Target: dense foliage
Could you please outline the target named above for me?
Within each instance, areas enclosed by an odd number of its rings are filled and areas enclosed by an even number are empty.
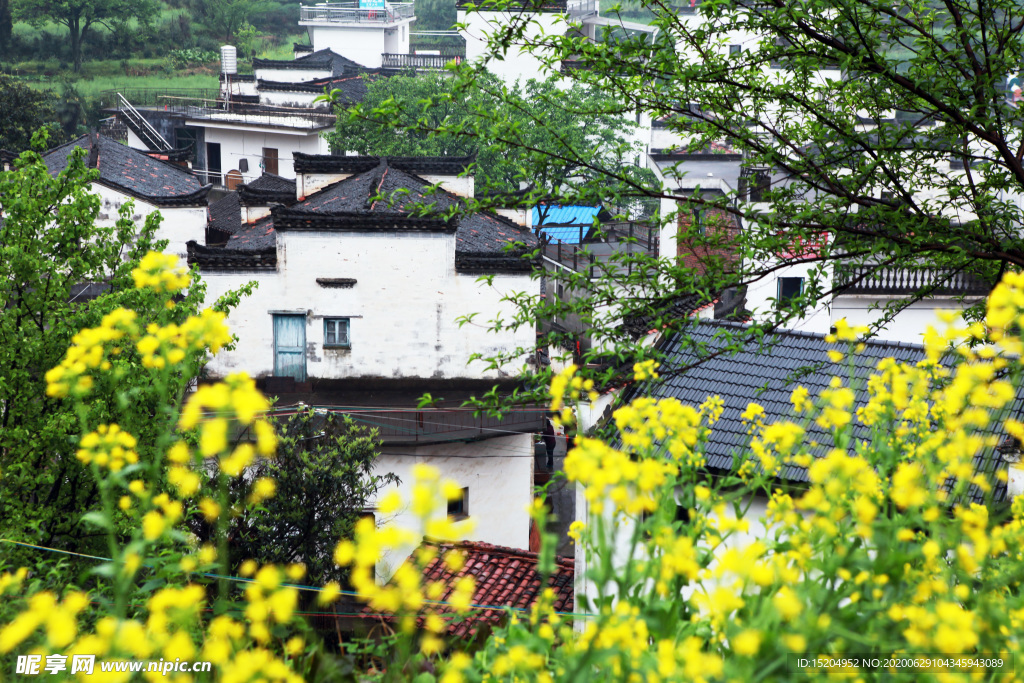
[[[333,551],[339,538],[351,538],[356,521],[368,514],[380,488],[399,482],[395,474],[374,472],[379,444],[374,430],[360,427],[346,416],[308,409],[271,420],[278,433],[278,446],[275,458],[258,460],[249,469],[246,477],[233,480],[228,490],[231,507],[246,511],[231,518],[228,567],[235,573],[246,560],[255,560],[262,564],[302,564],[309,580],[318,584],[343,580],[347,573],[333,562]],[[274,495],[251,509],[245,509],[245,501],[263,497],[254,490],[258,481],[274,481]],[[200,540],[209,542],[214,528],[205,516],[192,519],[191,527]]]
[[[378,79],[368,85],[368,93],[362,102],[342,114],[330,139],[336,148],[377,155],[476,156],[473,175],[483,191],[515,191],[528,186],[537,194],[566,191],[589,181],[604,182],[611,177],[601,169],[612,169],[632,183],[650,182],[654,178],[631,164],[640,151],[632,139],[637,124],[617,115],[615,101],[599,90],[580,85],[561,90],[554,80],[531,80],[510,88],[486,73],[468,83],[444,73],[425,73]],[[376,125],[385,120],[390,122],[387,126]],[[394,127],[404,132],[395,136]]]
[[[1011,272],[992,293],[984,324],[930,332],[926,360],[913,367],[885,358],[863,388],[856,377],[843,380],[842,351],[834,351],[838,376],[818,397],[797,386],[792,395],[793,416],[769,423],[761,405],[746,408],[751,437],[731,475],[707,478],[703,454],[723,407],[714,395],[699,406],[640,398],[614,412],[615,442],[579,436],[566,460],[566,475],[580,486],[587,505],[570,532],[579,544],[589,597],[572,614],[553,611],[551,591],[476,644],[446,636],[451,621],[494,606],[473,605],[474,579],[422,584],[420,568],[437,556],[426,545],[383,584],[375,579],[381,551],[428,537],[450,540],[467,530],[446,515],[445,497],[458,495],[459,486],[426,465],[417,465],[411,498],[392,491],[378,502],[385,516],[409,505],[421,522],[416,530],[361,519],[332,555],[373,613],[393,614],[397,635],[383,643],[348,637],[345,654],[331,653],[296,613],[304,567],[242,564],[239,576],[229,576],[225,550],[230,517],[277,494],[272,480],[255,479],[253,499],[230,507],[226,489],[259,457],[275,452],[277,437],[262,416],[270,406],[244,374],[198,389],[155,441],[163,458],[138,458],[145,445],[119,426],[83,418],[76,456],[103,495],[85,521],[108,536],[110,559],[95,558],[100,583],[91,593],[58,585],[48,590],[24,569],[0,574],[0,654],[35,656],[41,670],[43,655],[94,654],[98,671],[106,662],[149,659],[213,664],[193,680],[506,681],[813,680],[839,668],[863,681],[1015,680],[1014,661],[1024,655],[1020,632],[1024,601],[1019,589],[1024,549],[1024,505],[1002,503],[993,496],[1007,469],[976,469],[976,456],[989,457],[1002,429],[1024,438],[1024,424],[1005,415],[1016,399],[1022,372],[1018,332],[1024,317],[1024,277]],[[47,373],[47,392],[81,406],[111,373],[117,349],[136,346],[143,358],[131,372],[161,383],[172,375],[184,351],[215,350],[230,338],[221,316],[203,313],[178,326],[143,329],[121,308],[77,336],[59,365]],[[168,300],[190,281],[173,259],[150,253],[132,273],[138,287]],[[570,367],[552,382],[550,408],[563,414],[593,387]],[[182,532],[183,517],[201,513],[216,526],[215,543],[199,545]],[[784,466],[807,468],[808,485],[783,491],[772,478]],[[834,340],[853,355],[865,330],[841,327]],[[637,380],[656,381],[657,365],[652,360],[634,367]],[[338,583],[314,589],[322,606],[339,599]],[[550,572],[555,538],[544,536],[541,574]],[[828,435],[828,445],[807,441],[810,423]],[[442,558],[453,573],[465,564],[455,549]],[[248,427],[253,440],[230,445],[228,435]],[[209,487],[198,474],[216,462],[216,481]],[[961,345],[979,336],[989,343],[980,353]],[[543,530],[546,510],[538,500],[531,512]],[[114,519],[129,520],[124,539],[112,532]],[[166,478],[175,491],[156,495],[155,484]],[[957,366],[943,367],[943,357],[962,358]],[[855,406],[855,389],[870,397]]]
[[[51,134],[47,141],[58,144],[62,142],[63,132],[57,125],[58,115],[55,105],[55,94],[48,90],[40,91],[33,89],[13,78],[0,74],[0,111],[4,112],[0,119],[0,149],[19,151],[29,148],[33,133],[42,128],[48,128]]]

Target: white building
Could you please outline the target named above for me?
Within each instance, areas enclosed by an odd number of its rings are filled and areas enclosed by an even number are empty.
[[[459,177],[471,159],[346,157],[296,154],[297,181],[268,176],[211,205],[210,234],[221,247],[189,243],[189,263],[200,266],[210,300],[253,279],[260,285],[232,311],[227,322],[239,340],[234,350],[218,354],[206,369],[212,379],[244,369],[269,393],[315,405],[341,406],[359,422],[380,428],[383,441],[378,467],[400,475],[405,496],[411,493],[413,463],[430,462],[468,489],[463,511],[477,521],[473,540],[524,548],[528,546],[529,520],[526,509],[532,498],[533,434],[542,430],[543,410],[520,410],[498,420],[455,409],[471,392],[479,396],[495,385],[509,391],[528,359],[518,350],[532,348],[536,334],[533,325],[490,331],[488,321],[513,319],[515,308],[506,298],[517,293],[538,294],[539,282],[531,276],[535,261],[520,256],[537,245],[536,236],[494,213],[445,218],[442,213],[473,192],[472,177]],[[426,392],[442,402],[443,409],[417,409],[417,398]],[[476,354],[507,357],[508,362],[495,368],[472,358]],[[397,568],[409,548],[394,550],[382,570]],[[417,217],[413,204],[434,204],[433,212]],[[459,318],[479,314],[464,325]],[[444,189],[430,191],[433,182]]]
[[[79,138],[45,153],[44,160],[51,173],[56,174],[63,170],[73,149],[82,148],[88,151],[87,166],[99,170],[99,177],[91,183],[91,190],[100,196],[102,204],[98,221],[100,226],[113,226],[117,221],[119,208],[128,201],[134,201],[133,221],[140,222],[151,213],[159,211],[163,218],[155,239],[168,241],[167,252],[186,258],[188,242],[205,239],[207,223],[207,196],[211,185],[204,185],[186,168],[161,158],[159,154],[145,154],[102,135],[93,133]]]

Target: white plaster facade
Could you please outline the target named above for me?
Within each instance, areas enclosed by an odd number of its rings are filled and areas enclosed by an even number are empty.
[[[517,375],[526,358],[499,371],[487,369],[483,361],[469,362],[473,353],[491,356],[531,347],[535,334],[531,326],[492,332],[484,322],[499,317],[509,321],[515,308],[501,298],[516,291],[536,294],[540,284],[527,274],[497,274],[490,285],[478,281],[478,276],[458,273],[454,266],[455,235],[442,233],[380,232],[281,232],[277,234],[278,271],[261,274],[204,272],[208,301],[250,280],[259,280],[258,293],[243,299],[227,320],[231,330],[241,338],[235,351],[218,353],[207,369],[215,377],[243,369],[255,377],[274,375],[274,312],[305,315],[306,376],[310,378],[333,379],[364,377],[393,378],[497,378]],[[324,318],[349,318],[351,348],[324,348]],[[317,278],[353,278],[357,282],[347,290],[319,286]],[[479,322],[458,326],[457,318],[479,312]]]
[[[329,143],[320,135],[329,127],[294,127],[285,125],[290,117],[282,117],[282,126],[248,124],[240,114],[235,121],[192,119],[188,120],[188,127],[204,128],[206,144],[215,143],[220,145],[222,177],[232,170],[238,170],[246,184],[262,176],[263,148],[277,149],[278,166],[277,175],[292,179],[296,177],[293,164],[293,153],[329,154]],[[240,171],[242,159],[247,161],[248,171]],[[272,123],[274,117],[266,116],[267,122]],[[200,174],[207,169],[196,169]]]
[[[487,69],[510,85],[518,80],[525,81],[531,78],[545,78],[550,72],[543,62],[520,45],[514,43],[504,55],[491,55],[488,50],[487,37],[509,26],[513,21],[522,22],[529,16],[524,38],[528,42],[536,40],[547,34],[563,34],[569,26],[565,13],[542,12],[531,15],[507,12],[481,11],[468,12],[460,8],[457,13],[458,24],[465,26],[459,30],[466,42],[466,59],[474,61],[487,60]]]
[[[134,201],[134,210],[131,217],[136,223],[141,223],[146,217],[155,212],[159,212],[163,219],[156,234],[156,239],[169,241],[165,252],[177,255],[184,264],[187,258],[186,245],[188,241],[204,241],[207,219],[207,206],[171,207],[160,207],[141,199],[136,198],[97,182],[93,182],[90,187],[91,191],[99,196],[101,204],[97,225],[103,227],[113,226],[118,219],[120,207],[129,201]]]
[[[468,488],[467,511],[474,528],[465,539],[524,549],[529,547],[530,518],[527,511],[532,499],[534,450],[532,434],[516,434],[469,443],[449,443],[406,448],[382,445],[382,452],[375,465],[375,471],[397,473],[402,483],[380,491],[380,497],[397,488],[405,501],[410,501],[415,480],[411,469],[419,462],[439,468],[442,477],[456,481],[459,486]],[[423,537],[420,533],[415,544],[388,549],[378,567],[379,577],[386,580],[409,555]],[[420,521],[406,506],[387,518],[378,514],[378,524],[392,522],[398,527],[420,531]],[[433,517],[445,517],[447,508],[446,501],[438,499]]]

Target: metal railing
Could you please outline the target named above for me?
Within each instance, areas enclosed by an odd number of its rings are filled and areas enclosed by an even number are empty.
[[[569,244],[556,239],[547,239],[542,235],[544,241],[541,253],[544,259],[580,273],[587,273],[588,277],[595,278],[610,272],[631,274],[636,264],[628,255],[658,257],[660,247],[658,231],[649,227],[632,223],[614,223],[601,225],[601,239],[582,244]]]
[[[216,99],[219,93],[218,89],[183,88],[179,89],[157,88],[125,88],[116,90],[108,90],[101,93],[100,98],[103,107],[116,110],[119,106],[119,95],[130,101],[135,107],[146,106],[161,106],[167,103],[167,98],[172,97],[178,102],[185,101],[196,103]]]
[[[597,14],[599,10],[599,0],[568,0],[566,5],[568,15],[575,17],[582,17]]]
[[[427,54],[403,54],[383,53],[382,58],[382,67],[394,69],[435,70],[443,70],[449,62],[461,63],[463,56],[452,54],[431,55]]]
[[[333,126],[336,119],[332,113],[287,108],[275,109],[264,106],[233,106],[226,108],[218,108],[187,105],[183,112],[189,119],[235,122],[258,125],[281,126],[296,128],[319,128]]]
[[[950,268],[875,268],[871,266],[837,266],[835,277],[837,287],[844,287],[843,294],[860,294],[893,295],[910,294],[924,289],[935,295],[947,295],[986,296],[992,287],[977,275]]]
[[[300,22],[318,22],[356,24],[388,24],[415,17],[414,3],[385,3],[383,8],[369,8],[359,7],[358,3],[328,3],[311,7],[305,6],[301,7],[300,16]]]
[[[118,109],[125,117],[127,122],[150,149],[166,151],[171,150],[172,146],[135,108],[122,94],[118,92]]]

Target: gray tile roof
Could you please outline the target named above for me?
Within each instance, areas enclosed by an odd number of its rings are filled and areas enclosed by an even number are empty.
[[[231,235],[239,231],[241,227],[241,221],[239,197],[237,192],[230,192],[223,197],[209,204],[208,210],[209,216],[209,227]]]
[[[89,151],[89,165],[100,170],[100,182],[139,198],[160,205],[205,205],[207,194],[211,186],[202,184],[189,170],[152,157],[102,135],[93,133],[79,138],[45,153],[44,159],[50,172],[55,175],[67,167],[68,158],[73,149],[80,147]]]
[[[637,384],[625,395],[626,400],[639,396],[677,399],[684,404],[698,406],[709,396],[718,395],[724,400],[724,412],[713,428],[712,435],[706,447],[707,467],[712,472],[733,471],[734,454],[743,454],[749,439],[741,414],[752,401],[765,408],[765,424],[781,419],[794,419],[790,397],[793,389],[800,385],[806,387],[812,399],[826,388],[833,375],[839,375],[848,386],[851,380],[846,366],[829,362],[826,351],[841,348],[825,342],[824,335],[791,331],[780,331],[767,335],[761,343],[751,342],[739,352],[721,354],[689,369],[682,370],[698,359],[692,345],[683,344],[682,334],[688,334],[695,343],[704,344],[708,355],[726,347],[720,336],[724,331],[741,332],[747,327],[740,323],[698,322],[669,339],[660,346],[665,355],[659,370],[662,380]],[[879,361],[888,357],[913,365],[925,357],[923,347],[907,343],[868,341],[862,354],[854,355],[856,406],[867,402],[866,379],[874,373]],[[809,450],[816,457],[823,457],[832,447],[832,436],[812,423],[808,428],[806,442],[816,441],[820,447]],[[989,448],[975,458],[975,471],[989,473],[1004,466]],[[806,469],[789,464],[777,476],[782,481],[796,484],[808,482]],[[868,430],[854,419],[855,438],[870,438]],[[1006,494],[1005,483],[994,486],[994,501],[1004,501]],[[970,496],[976,502],[983,502],[982,493],[973,487]]]
[[[265,172],[258,178],[246,185],[252,190],[274,192],[290,192],[294,194],[296,187],[296,180],[287,178],[274,174]]]

